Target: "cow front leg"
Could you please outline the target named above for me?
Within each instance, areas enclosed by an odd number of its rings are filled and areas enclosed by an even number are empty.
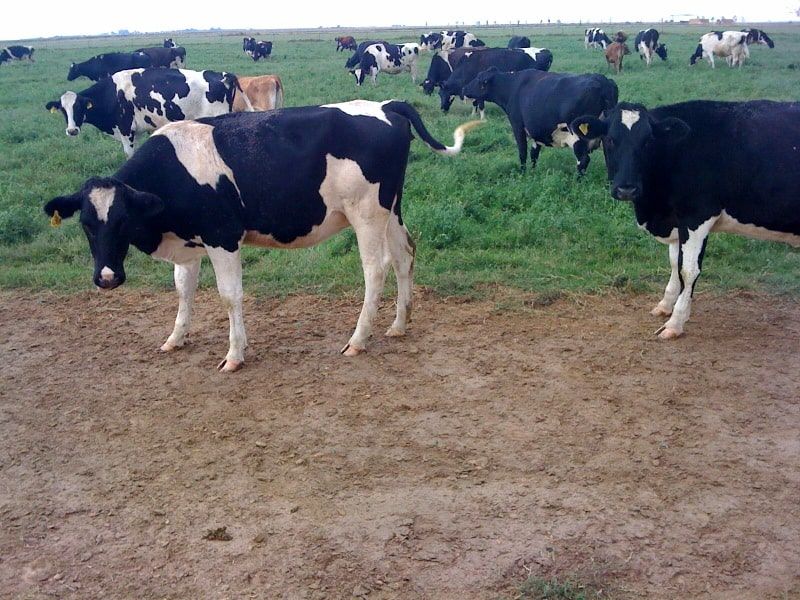
[[[190,326],[194,299],[198,283],[201,263],[201,258],[185,264],[174,264],[174,280],[179,300],[178,311],[173,331],[159,350],[165,352],[173,351],[184,346],[186,334]]]
[[[385,209],[377,208],[385,213],[384,218],[379,218],[374,214],[370,215],[346,214],[355,231],[363,269],[365,284],[365,293],[363,306],[354,332],[349,341],[340,352],[346,356],[355,356],[366,350],[366,342],[371,334],[373,321],[376,316],[385,281],[387,269],[391,259],[387,246],[387,220],[389,213]]]
[[[683,227],[679,229],[679,254],[678,259],[681,289],[670,318],[660,330],[659,335],[660,339],[671,339],[679,337],[683,332],[685,324],[690,317],[692,297],[695,283],[700,273],[708,235],[717,218],[711,218],[693,231]]]
[[[514,137],[517,144],[521,170],[524,172],[528,155],[527,140],[527,136],[524,127],[515,125],[513,128]],[[533,155],[532,157],[532,163],[533,161]]]
[[[413,270],[415,251],[415,245],[406,227],[400,223],[399,215],[391,214],[387,229],[387,241],[392,264],[397,282],[396,318],[385,334],[391,337],[404,336],[407,325],[411,320],[413,285]]]
[[[651,315],[658,316],[667,317],[671,315],[681,289],[681,283],[679,269],[679,258],[680,248],[678,240],[669,243],[668,247],[671,270],[671,274],[662,299],[651,311]]]
[[[535,141],[531,144],[530,154],[531,166],[531,170],[535,169],[542,147]]]
[[[243,310],[242,306],[243,296],[241,259],[239,250],[231,252],[221,248],[208,248],[207,252],[213,266],[220,297],[228,313],[229,319],[229,350],[224,360],[219,363],[218,369],[224,372],[232,372],[241,368],[244,363],[244,352],[247,345],[247,341],[243,319]]]

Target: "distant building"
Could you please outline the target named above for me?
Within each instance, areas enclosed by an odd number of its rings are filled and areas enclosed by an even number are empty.
[[[705,18],[694,18],[689,20],[689,24],[692,25],[708,25],[709,23],[709,19]]]
[[[734,25],[737,23],[736,22],[735,18],[731,19],[723,17],[720,18],[716,20],[716,24],[723,25]]]

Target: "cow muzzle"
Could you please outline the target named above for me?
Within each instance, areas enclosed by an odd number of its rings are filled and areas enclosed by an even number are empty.
[[[634,185],[624,185],[620,186],[614,186],[612,190],[612,195],[615,199],[623,201],[633,201],[637,199],[641,196],[641,191],[639,187]]]
[[[125,280],[125,276],[124,272],[116,272],[105,266],[95,278],[94,282],[97,287],[104,290],[111,290],[123,284]]]
[[[77,136],[80,132],[80,128],[78,127],[74,127],[76,128],[67,128],[65,133],[69,136]]]

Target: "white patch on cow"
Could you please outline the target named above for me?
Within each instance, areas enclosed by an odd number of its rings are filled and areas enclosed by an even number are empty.
[[[200,245],[191,245],[187,246],[188,241],[171,232],[162,233],[162,239],[155,251],[150,254],[151,257],[176,264],[187,264],[206,254],[206,249],[202,244],[202,239],[196,236],[189,241]]]
[[[563,122],[558,124],[556,128],[551,134],[552,142],[552,147],[571,147],[579,140],[578,136],[570,131],[567,123]]]
[[[746,237],[764,240],[783,242],[795,247],[800,247],[800,235],[771,230],[757,225],[740,222],[723,210],[711,231],[718,232],[731,233],[741,235]]]
[[[199,185],[209,185],[216,189],[221,177],[225,175],[233,184],[241,198],[241,193],[236,182],[232,171],[219,154],[213,139],[213,126],[193,121],[182,121],[168,124],[156,131],[153,136],[161,135],[167,138],[174,147],[178,160]]]
[[[640,115],[639,111],[622,109],[621,114],[621,120],[624,125],[630,130],[631,130],[634,124],[640,120]]]
[[[105,281],[112,281],[115,275],[114,271],[105,265],[100,272],[101,279]]]
[[[98,219],[105,224],[108,220],[108,214],[112,205],[113,205],[115,194],[115,188],[104,188],[96,187],[91,190],[89,197],[90,202],[95,209]]]
[[[391,126],[391,123],[382,109],[383,105],[393,100],[389,100],[382,102],[377,102],[358,99],[346,102],[321,105],[324,108],[334,108],[353,116],[366,116],[375,118]]]
[[[74,118],[74,107],[77,100],[77,94],[71,91],[67,91],[62,95],[60,100],[62,108],[64,109],[67,119],[67,127],[66,132],[68,136],[70,130],[76,130],[80,131],[80,128],[76,126]]]

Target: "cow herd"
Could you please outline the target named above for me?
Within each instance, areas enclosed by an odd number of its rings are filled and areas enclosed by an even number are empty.
[[[260,112],[282,106],[283,90],[277,77],[255,83],[232,73],[182,70],[186,53],[165,39],[163,54],[143,47],[124,58],[106,53],[70,68],[70,80],[83,75],[97,81],[83,92],[68,91],[46,107],[65,116],[68,135],[77,135],[84,122],[120,139],[128,159],[112,177],[90,178],[76,193],[51,199],[44,208],[55,224],[78,213],[94,259],[94,284],[111,290],[125,282],[124,260],[131,245],[152,257],[173,263],[179,306],[174,328],[161,349],[169,352],[185,345],[202,256],[209,256],[230,322],[229,349],[219,369],[232,372],[243,366],[247,344],[242,311],[242,245],[294,248],[314,246],[348,226],[355,230],[365,281],[364,302],[356,327],[342,353],[351,357],[365,350],[389,266],[397,278],[396,317],[386,336],[404,335],[411,314],[414,244],[400,215],[412,130],[435,153],[450,156],[461,152],[466,134],[481,121],[472,121],[456,128],[452,147],[432,138],[416,109],[401,100],[374,102],[362,100]],[[710,231],[723,231],[800,246],[800,175],[794,167],[800,159],[800,103],[767,101],[729,102],[695,100],[652,109],[620,99],[617,83],[603,75],[552,72],[553,54],[548,49],[531,47],[531,39],[515,35],[505,48],[490,48],[468,31],[440,31],[422,35],[418,42],[396,44],[381,40],[356,41],[352,36],[336,37],[336,50],[353,50],[345,66],[359,85],[368,77],[409,72],[415,84],[420,54],[433,54],[421,91],[430,95],[438,86],[441,109],[446,112],[455,97],[470,99],[483,120],[485,102],[496,103],[508,117],[522,169],[535,166],[542,147],[571,147],[580,177],[586,171],[591,150],[602,147],[613,199],[632,202],[637,224],[669,247],[671,277],[653,315],[668,317],[658,334],[666,340],[683,334]],[[740,66],[748,56],[747,43],[774,45],[765,32],[753,30],[704,35],[693,58],[724,56],[732,66]],[[667,51],[655,28],[639,31],[634,44],[648,67],[655,55],[666,61]],[[623,31],[610,38],[600,29],[585,30],[584,46],[628,51]],[[273,44],[244,37],[243,52],[255,59],[269,56]],[[134,153],[134,140],[141,131],[154,132]],[[149,60],[150,65],[128,65],[124,61]],[[718,49],[713,40],[727,44],[728,52]],[[118,63],[124,69],[108,73]]]

